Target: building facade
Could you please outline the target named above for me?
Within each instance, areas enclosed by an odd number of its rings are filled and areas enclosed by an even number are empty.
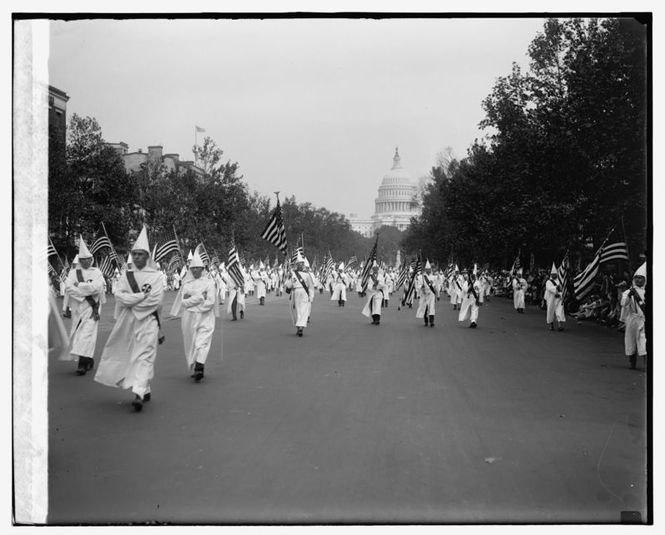
[[[399,152],[396,146],[392,167],[384,176],[378,190],[378,195],[375,201],[375,212],[372,218],[373,228],[377,229],[384,225],[395,227],[401,231],[406,230],[412,217],[417,217],[420,213],[420,205],[417,198],[417,187],[409,172],[402,167]]]
[[[69,97],[64,91],[48,85],[48,117],[49,139],[49,155],[51,162],[55,162],[64,165],[65,159],[67,120],[66,111]]]
[[[201,178],[205,175],[204,170],[199,167],[192,161],[184,161],[179,159],[179,154],[175,153],[163,153],[163,146],[159,145],[148,146],[147,153],[140,149],[136,152],[129,152],[127,143],[121,142],[117,143],[106,143],[106,146],[112,148],[122,157],[125,167],[127,173],[135,172],[139,171],[144,164],[164,165],[167,173],[174,171],[181,173],[191,171]]]

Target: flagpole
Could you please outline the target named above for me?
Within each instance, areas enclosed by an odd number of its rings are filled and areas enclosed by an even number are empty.
[[[174,232],[174,236],[178,247],[178,251],[181,258],[181,260],[183,264],[186,263],[184,258],[182,252],[180,245],[180,242],[175,229],[175,225],[172,226]]]
[[[105,235],[111,245],[111,250],[114,252],[116,264],[120,267],[122,267],[120,262],[120,258],[115,250],[113,245],[108,235],[107,231],[103,222],[101,223]]]
[[[626,250],[628,253],[628,263],[629,271],[631,272],[633,271],[629,253],[627,235],[625,229],[624,218],[622,213],[621,220],[622,230],[624,239],[625,247],[626,245]]]

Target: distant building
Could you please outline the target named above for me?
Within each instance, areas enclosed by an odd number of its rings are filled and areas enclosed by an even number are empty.
[[[351,212],[349,219],[352,229],[360,234],[365,237],[371,237],[373,233],[374,223],[371,219],[365,219],[359,218],[357,214]]]
[[[69,97],[64,91],[49,85],[48,88],[48,112],[49,144],[49,154],[52,161],[59,160],[64,164],[65,160],[66,136],[67,119],[66,114]]]
[[[140,149],[136,152],[128,152],[128,145],[122,141],[117,143],[106,143],[106,146],[114,149],[122,158],[124,162],[126,172],[130,173],[141,169],[142,164],[163,164],[168,172],[176,171],[179,173],[184,173],[190,170],[200,177],[204,176],[205,172],[192,161],[181,161],[178,153],[171,153],[163,154],[163,146],[159,145],[148,146],[147,153]]]

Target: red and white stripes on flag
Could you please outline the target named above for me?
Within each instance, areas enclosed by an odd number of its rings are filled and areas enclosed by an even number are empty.
[[[89,249],[91,254],[95,255],[103,249],[108,248],[110,249],[109,254],[110,258],[117,263],[119,262],[118,257],[112,244],[110,240],[106,234],[101,236],[95,240]]]
[[[270,220],[261,235],[261,237],[278,247],[285,256],[287,253],[287,246],[286,233],[282,217],[280,204],[278,198],[277,205],[272,215]]]
[[[570,266],[568,257],[568,253],[567,251],[560,265],[557,270],[558,277],[561,294],[561,299],[563,303],[566,296],[568,284],[568,278],[570,270]]]
[[[627,246],[625,242],[617,242],[604,246],[600,254],[600,264],[617,260],[629,261],[628,251]]]
[[[157,245],[155,251],[154,259],[157,263],[167,259],[171,254],[176,253],[180,254],[180,250],[177,241],[174,239],[162,243]]]
[[[598,273],[600,261],[600,254],[597,253],[589,265],[573,279],[573,283],[575,296],[578,301],[584,298],[593,288],[595,279]]]
[[[410,264],[413,266],[413,272],[411,275],[408,286],[405,289],[401,304],[404,306],[412,303],[415,293],[415,285],[416,277],[421,273],[422,269],[422,263],[420,258],[419,258]]]
[[[371,270],[373,264],[376,259],[377,255],[378,233],[377,235],[372,250],[371,250],[364,267],[361,278],[361,291],[365,293],[368,283],[369,277]]]
[[[609,245],[604,245],[600,247],[593,259],[585,269],[575,277],[573,282],[576,300],[581,300],[589,294],[593,288],[601,264],[618,260],[629,261],[628,250],[625,242],[616,242]]]
[[[399,288],[403,285],[406,280],[408,273],[409,266],[407,262],[405,261],[404,261],[401,267],[395,286],[395,291],[399,290]]]
[[[238,252],[234,243],[232,243],[228,256],[228,260],[226,268],[231,278],[238,288],[244,288],[244,277],[241,271],[240,266],[240,261],[239,257]]]
[[[105,277],[110,278],[114,275],[115,269],[112,258],[109,256],[105,256],[102,260],[99,266],[99,268]]]

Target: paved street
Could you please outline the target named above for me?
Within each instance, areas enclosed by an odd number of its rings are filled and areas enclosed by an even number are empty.
[[[496,298],[481,309],[478,330],[459,323],[448,302],[439,301],[436,328],[425,328],[413,309],[397,311],[394,297],[377,328],[359,313],[365,301],[351,293],[345,308],[317,294],[310,326],[299,339],[291,325],[286,297],[268,296],[265,307],[249,296],[246,320],[232,322],[227,315],[219,319],[204,381],[197,385],[190,379],[183,354],[179,320],[165,322],[166,341],[158,352],[152,399],[141,413],[132,413],[132,393],[94,383],[92,375],[75,376],[75,363],[52,361],[49,371],[49,523],[442,523],[493,522],[619,522],[621,510],[639,510],[646,519],[646,373],[627,369],[621,333],[590,323],[577,324],[570,317],[564,333],[546,331],[544,312],[530,306],[524,316],[514,313],[509,300]],[[112,328],[113,298],[104,308],[96,357]],[[163,309],[168,310],[176,293],[168,293]],[[223,329],[223,361],[219,328]]]

